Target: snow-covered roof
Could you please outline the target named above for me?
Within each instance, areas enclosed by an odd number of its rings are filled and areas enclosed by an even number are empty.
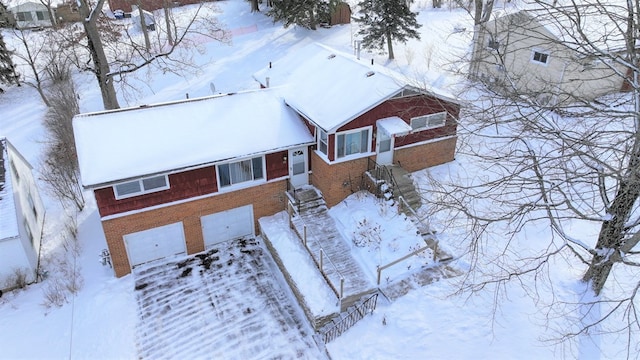
[[[4,138],[0,138],[0,242],[4,239],[17,237],[19,234],[18,223],[11,176],[9,172],[10,170],[8,151],[9,142]]]
[[[565,46],[578,50],[582,48],[589,50],[596,48],[606,53],[624,50],[625,46],[624,29],[628,15],[625,4],[621,4],[619,0],[612,0],[605,5],[599,3],[585,4],[575,6],[537,7],[515,11],[511,9],[506,11],[498,11],[493,15],[497,18],[515,17],[514,25],[526,27],[528,23],[536,23],[541,25],[561,42]]]
[[[358,59],[354,55],[342,53],[317,43],[313,43],[274,63],[253,75],[255,79],[263,85],[274,86],[284,85],[283,94],[286,102],[309,120],[330,133],[406,88],[410,88],[407,78],[381,65],[373,64],[368,60]],[[415,89],[452,102],[458,102],[454,96],[438,89],[428,88],[424,89]]]
[[[39,8],[46,9],[47,7],[43,4],[39,2],[32,1],[28,1],[16,0],[11,2],[7,5],[7,9],[10,11],[15,9],[17,10],[22,8],[39,9]],[[53,5],[51,6],[55,6],[56,2],[51,4]]]
[[[151,174],[164,173],[179,169],[204,165],[220,161],[278,150],[311,143],[315,141],[297,114],[284,103],[272,89],[220,95],[196,99],[117,110],[77,115],[73,123],[80,170],[84,186],[90,187]]]

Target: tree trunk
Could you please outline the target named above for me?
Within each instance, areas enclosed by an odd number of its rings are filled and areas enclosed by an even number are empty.
[[[88,46],[94,66],[93,72],[96,76],[101,92],[104,108],[108,110],[119,108],[116,92],[113,84],[113,80],[110,73],[110,67],[104,49],[96,22],[99,11],[92,11],[86,0],[80,0],[81,5],[79,10],[83,19],[83,26],[87,36]],[[105,0],[99,0],[96,5],[96,9],[101,8]]]
[[[388,51],[389,55],[388,59],[390,60],[394,60],[395,59],[392,45],[392,39],[390,31],[387,31],[386,36]]]
[[[614,264],[619,258],[620,253],[624,244],[625,232],[625,227],[632,211],[635,203],[640,196],[640,179],[637,172],[640,171],[640,144],[636,140],[636,144],[630,160],[626,176],[622,179],[615,197],[607,213],[611,215],[611,219],[603,222],[601,228],[596,246],[596,252],[593,256],[591,263],[584,276],[582,281],[591,281],[592,288],[596,295],[599,295],[605,284],[612,268]]]
[[[473,0],[475,1],[474,12],[474,25],[476,25],[480,24],[482,20],[483,4],[483,0]]]
[[[487,0],[487,2],[484,7],[482,13],[480,21],[481,23],[485,23],[489,21],[492,11],[494,4],[494,0]]]
[[[149,53],[151,46],[148,32],[148,28],[146,22],[146,18],[143,9],[141,5],[141,1],[137,0],[138,14],[139,12],[140,19],[140,23],[141,29],[143,33],[145,42],[145,48],[147,52],[148,53]]]
[[[166,0],[164,2],[164,12],[166,25],[167,39],[169,45],[172,46],[174,45],[173,34],[172,35],[169,7],[169,2],[170,1]]]
[[[259,4],[258,0],[251,0],[251,11],[252,13],[261,11],[259,9]]]
[[[317,29],[316,24],[315,13],[313,9],[309,11],[310,27],[311,30],[315,30]]]

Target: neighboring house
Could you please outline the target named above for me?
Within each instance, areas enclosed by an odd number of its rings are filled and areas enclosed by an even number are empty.
[[[31,283],[37,280],[40,246],[44,221],[45,211],[32,172],[32,167],[20,154],[6,138],[0,138],[0,290],[11,289],[22,283]]]
[[[152,11],[164,8],[165,7],[174,7],[184,5],[197,4],[203,2],[207,2],[200,0],[177,0],[179,1],[171,0],[108,0],[109,7],[112,11],[121,10],[127,13],[132,13],[132,6],[136,6],[140,5],[144,9],[148,11]]]
[[[398,163],[412,171],[453,160],[456,141],[456,120],[459,114],[459,105],[453,97],[431,89],[419,89],[405,85],[381,66],[373,66],[318,45],[312,45],[256,74],[264,88],[269,81],[289,85],[233,94],[228,94],[120,110],[78,115],[73,122],[83,186],[93,189],[116,276],[123,276],[138,264],[175,254],[190,254],[203,251],[223,241],[255,234],[258,219],[285,210],[287,202],[287,189],[313,185],[322,191],[330,207],[361,188],[364,175],[372,159],[384,164]]]
[[[54,12],[56,16],[56,22],[61,23],[78,22],[83,21],[79,11],[77,1],[66,1],[60,4],[55,8]]]
[[[541,102],[554,104],[577,99],[591,99],[608,93],[617,92],[622,89],[627,69],[590,53],[585,43],[575,40],[574,35],[579,31],[569,19],[574,10],[558,8],[553,13],[548,10],[522,10],[514,13],[498,14],[497,18],[477,27],[470,71],[474,77],[498,88],[514,89],[521,94],[537,97]],[[579,10],[584,31],[592,37],[589,41],[606,54],[614,54],[624,49],[624,43],[613,35],[602,36],[603,32],[611,28],[611,19],[588,7],[581,7]]]
[[[12,13],[16,21],[16,27],[23,29],[33,28],[50,27],[52,26],[51,14],[48,8],[40,2],[22,2],[18,4],[10,7],[7,10]]]

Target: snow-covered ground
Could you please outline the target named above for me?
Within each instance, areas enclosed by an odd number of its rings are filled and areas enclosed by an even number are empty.
[[[78,218],[78,242],[73,241],[64,229],[65,213],[51,198],[45,198],[47,213],[43,251],[43,267],[49,271],[49,277],[41,283],[4,295],[0,300],[0,359],[132,359],[140,356],[136,343],[140,323],[133,274],[119,279],[113,277],[111,270],[98,262],[98,255],[106,245],[93,199],[89,195],[87,208]],[[500,294],[488,289],[472,295],[451,295],[458,289],[456,279],[447,279],[413,291],[390,304],[380,303],[377,310],[327,347],[332,358],[337,359],[548,359],[561,357],[588,359],[625,357],[619,350],[624,340],[613,336],[600,343],[608,355],[600,357],[591,344],[582,344],[578,351],[541,340],[550,338],[553,326],[544,315],[551,312],[517,285],[507,285]],[[314,31],[293,27],[285,29],[260,13],[250,13],[250,4],[242,0],[228,0],[215,3],[221,8],[220,19],[234,35],[231,44],[203,43],[205,53],[195,55],[202,68],[183,78],[170,74],[154,73],[151,77],[139,80],[137,98],[122,99],[121,105],[133,105],[209,95],[212,82],[218,92],[231,92],[259,87],[250,76],[265,65],[314,41],[348,52],[352,51],[355,25],[345,25]],[[473,26],[469,15],[461,9],[430,9],[430,1],[415,2],[415,10],[420,10],[422,40],[395,46],[397,61],[388,63],[384,55],[363,53],[363,57],[370,58],[414,78],[417,82],[448,88],[457,82],[455,76],[448,75],[447,70],[456,70],[464,63],[458,58],[467,52]],[[10,88],[0,96],[0,136],[6,136],[38,170],[44,133],[41,121],[45,109],[34,90],[28,87]],[[386,211],[368,201],[350,199],[331,210],[340,217],[346,235],[362,231],[362,220],[373,221]],[[94,79],[87,73],[76,75],[82,112],[101,110],[100,96]],[[557,294],[538,288],[541,297],[563,296],[569,299],[577,292],[579,274],[573,269],[565,269],[556,274],[564,285]],[[75,296],[63,291],[62,306],[51,306],[47,296],[52,294],[52,284],[67,284],[70,277],[79,289]],[[401,239],[409,232],[404,222],[396,224],[390,220],[377,220],[390,238]],[[443,173],[455,173],[464,168],[466,159],[459,157],[455,162],[431,170]],[[533,229],[523,235],[522,243],[551,235],[547,229]],[[454,233],[440,239],[454,254],[457,248]],[[179,358],[192,358],[203,354],[185,349]],[[452,264],[464,270],[467,266],[463,257]],[[426,181],[426,171],[413,174],[418,181]],[[495,308],[496,295],[503,305]],[[360,257],[370,259],[365,250]],[[12,35],[4,31],[5,40]]]

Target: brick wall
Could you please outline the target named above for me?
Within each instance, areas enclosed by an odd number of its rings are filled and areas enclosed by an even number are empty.
[[[285,201],[284,192],[286,188],[286,181],[274,182],[237,191],[219,194],[203,199],[196,200],[121,217],[102,221],[103,228],[111,256],[116,276],[120,277],[130,273],[130,265],[128,259],[123,236],[127,234],[182,221],[184,229],[187,251],[190,255],[204,250],[204,242],[201,230],[200,217],[246,205],[253,204],[255,227],[256,233],[258,229],[257,220],[262,217],[272,215],[285,209]]]
[[[429,167],[446,163],[454,160],[457,137],[454,137],[420,145],[410,146],[400,149],[394,150],[394,163],[398,163],[407,171],[412,172],[424,169]]]
[[[361,189],[363,175],[367,168],[367,158],[363,158],[329,165],[314,152],[312,152],[311,163],[313,171],[310,180],[312,184],[322,191],[327,204],[330,207],[335,205],[351,194]]]

